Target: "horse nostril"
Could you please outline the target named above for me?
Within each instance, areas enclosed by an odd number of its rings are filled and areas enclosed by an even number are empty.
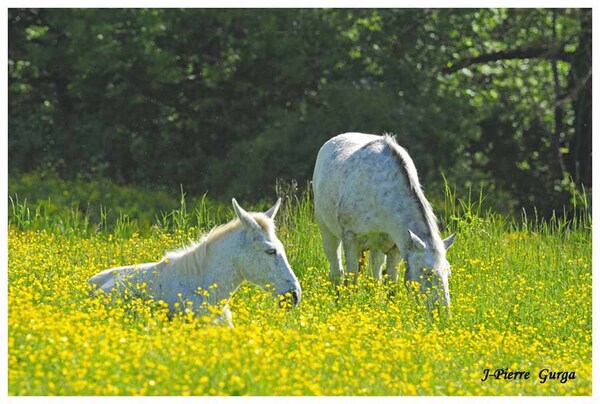
[[[292,298],[292,302],[294,307],[297,306],[300,300],[300,295],[298,291],[296,290],[292,290],[291,293]]]
[[[299,290],[293,289],[281,295],[280,296],[280,301],[279,303],[280,307],[289,309],[293,308],[297,306],[300,300],[301,293]]]

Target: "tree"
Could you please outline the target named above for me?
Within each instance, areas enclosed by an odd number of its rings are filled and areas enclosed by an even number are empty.
[[[548,214],[569,199],[569,184],[562,172],[588,187],[591,183],[591,14],[590,10],[498,9],[338,9],[260,10],[170,9],[10,9],[9,14],[9,149],[11,173],[51,168],[66,178],[103,176],[121,183],[158,184],[178,193],[180,183],[192,195],[207,192],[224,199],[234,196],[258,199],[273,191],[276,178],[295,179],[301,184],[310,177],[317,150],[326,139],[344,131],[393,132],[412,155],[425,185],[431,190],[440,189],[442,171],[450,181],[464,187],[480,185],[494,193],[496,208],[514,209],[536,205]]]
[[[449,74],[479,64],[511,60],[538,59],[550,60],[554,91],[554,134],[551,142],[554,155],[555,176],[557,180],[562,180],[566,171],[562,149],[566,149],[572,161],[568,168],[568,174],[578,183],[591,187],[591,54],[591,9],[581,10],[562,10],[560,17],[558,10],[549,10],[541,12],[537,10],[525,10],[526,16],[535,13],[535,17],[547,20],[541,35],[548,37],[542,44],[539,38],[534,38],[531,43],[521,47],[482,53],[453,62],[442,68],[443,73]],[[563,112],[564,104],[571,100],[575,103],[573,134],[568,140],[563,132]],[[563,90],[557,60],[570,64],[568,87]],[[579,20],[581,24],[577,38],[572,29],[567,29]],[[564,38],[557,38],[557,29],[561,29]],[[551,24],[547,26],[548,14],[551,14]],[[507,18],[501,24],[506,24]]]

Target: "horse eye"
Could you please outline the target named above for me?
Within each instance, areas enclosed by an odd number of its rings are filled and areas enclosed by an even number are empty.
[[[274,248],[270,249],[269,249],[265,251],[266,253],[270,255],[274,255],[276,253],[276,249],[272,249]]]

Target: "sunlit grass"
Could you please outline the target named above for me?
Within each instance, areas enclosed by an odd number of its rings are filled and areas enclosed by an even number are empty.
[[[520,395],[590,395],[591,391],[591,234],[587,221],[570,226],[513,224],[474,212],[470,217],[457,208],[449,225],[458,235],[448,257],[453,267],[450,283],[453,316],[448,320],[432,320],[401,285],[383,286],[362,273],[357,286],[342,290],[339,299],[328,281],[328,265],[320,245],[320,235],[312,217],[310,199],[288,199],[279,216],[278,232],[304,291],[300,307],[290,311],[280,310],[275,299],[252,285],[244,286],[230,303],[236,328],[212,326],[201,320],[180,316],[170,320],[161,304],[129,298],[109,302],[106,297],[90,297],[87,281],[91,275],[110,266],[158,260],[164,252],[198,235],[204,228],[193,222],[167,229],[157,226],[141,233],[123,228],[106,232],[37,230],[11,224],[9,235],[9,394],[14,395]],[[481,380],[484,368],[532,371],[530,380]],[[537,374],[543,369],[575,372],[576,378],[565,383],[553,379],[541,384]]]

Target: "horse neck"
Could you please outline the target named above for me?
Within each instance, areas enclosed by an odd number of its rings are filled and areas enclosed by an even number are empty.
[[[393,228],[390,233],[403,256],[405,257],[408,252],[405,247],[411,243],[410,237],[407,229],[409,229],[423,240],[428,247],[428,251],[438,256],[445,256],[445,250],[441,236],[437,227],[430,229],[427,222],[421,218],[421,214],[411,214],[406,212],[402,215],[404,219],[401,226]]]
[[[436,225],[429,227],[425,221],[422,221],[419,226],[419,235],[423,240],[431,251],[435,254],[441,255],[445,255],[445,250],[444,246],[443,241],[440,234],[439,229]]]
[[[242,282],[242,279],[236,266],[233,258],[239,245],[239,232],[235,231],[231,232],[213,240],[205,240],[204,251],[197,249],[193,250],[190,254],[189,260],[200,265],[200,271],[184,271],[190,282],[196,285],[203,290],[208,290],[213,296],[211,297],[217,300],[227,299],[235,292]]]

